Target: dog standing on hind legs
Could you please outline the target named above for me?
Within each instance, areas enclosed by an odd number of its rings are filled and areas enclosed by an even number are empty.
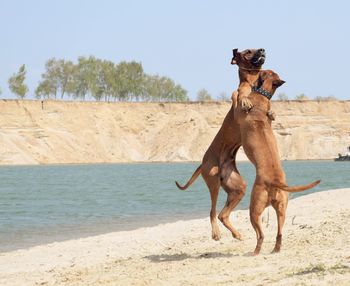
[[[176,182],[177,187],[183,190],[187,189],[197,178],[201,174],[208,187],[210,192],[211,202],[210,218],[212,229],[212,239],[219,240],[221,236],[217,222],[216,211],[217,200],[220,186],[227,192],[227,200],[225,205],[218,217],[225,227],[229,229],[235,239],[241,239],[241,235],[233,226],[229,219],[230,214],[244,196],[246,189],[246,184],[237,169],[235,160],[237,152],[241,144],[241,134],[239,125],[236,119],[236,106],[247,112],[252,108],[252,104],[248,98],[251,91],[251,87],[258,79],[261,68],[265,61],[265,49],[248,49],[241,52],[234,48],[231,63],[239,66],[239,73],[240,83],[238,88],[238,92],[234,92],[232,98],[232,105],[224,120],[223,124],[203,157],[202,163],[196,170],[188,182],[183,186]]]
[[[279,155],[277,144],[271,125],[271,121],[266,115],[266,111],[270,109],[270,100],[276,89],[284,83],[277,74],[270,70],[265,70],[260,72],[259,78],[256,86],[252,88],[252,92],[247,98],[253,105],[248,114],[242,110],[237,110],[237,117],[240,127],[242,142],[243,147],[248,158],[254,165],[256,169],[256,177],[251,195],[250,209],[250,219],[257,236],[257,244],[253,255],[259,255],[264,238],[260,217],[265,208],[270,205],[275,209],[277,217],[278,229],[275,246],[273,252],[279,252],[282,244],[282,229],[284,224],[289,192],[300,192],[311,188],[320,183],[320,180],[314,182],[307,185],[288,187],[286,183],[285,174],[281,165]]]

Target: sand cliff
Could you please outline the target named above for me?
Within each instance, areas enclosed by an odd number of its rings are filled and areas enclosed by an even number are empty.
[[[0,164],[28,164],[126,162],[149,161],[199,161],[218,130],[230,106],[229,102],[211,103],[109,103],[87,102],[39,101],[0,100]],[[343,152],[346,146],[350,145],[350,101],[332,101],[328,102],[306,101],[290,101],[282,102],[274,101],[271,106],[278,116],[273,126],[279,145],[281,158],[290,160],[299,159],[330,159],[336,157],[339,152]],[[245,159],[242,151],[237,158]]]

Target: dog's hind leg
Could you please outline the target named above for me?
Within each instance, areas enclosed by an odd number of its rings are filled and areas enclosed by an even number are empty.
[[[266,207],[268,203],[268,193],[265,188],[264,186],[254,185],[251,196],[250,211],[250,220],[253,227],[256,233],[257,240],[257,244],[253,254],[257,256],[260,252],[264,239],[264,235],[262,230],[261,221],[260,217]]]
[[[222,169],[220,175],[221,185],[227,193],[227,200],[225,205],[219,215],[219,220],[223,223],[225,227],[231,231],[233,237],[237,239],[241,239],[241,235],[233,226],[230,220],[230,215],[232,211],[238,204],[244,196],[246,189],[246,184],[236,168],[231,160],[226,162],[222,165]]]
[[[211,203],[210,220],[212,228],[212,238],[215,240],[220,240],[221,236],[216,216],[216,206],[220,187],[220,183],[218,175],[210,175],[210,171],[209,169],[207,173],[204,167],[202,170],[202,176],[208,187],[210,192],[211,199]]]
[[[275,201],[273,200],[272,199],[271,203],[276,212],[278,225],[278,229],[275,246],[272,252],[274,253],[278,253],[280,251],[282,243],[282,230],[285,220],[285,216],[287,205],[288,199],[287,194],[281,193],[277,194],[282,197]]]
[[[232,172],[229,178],[225,178],[221,181],[221,185],[227,193],[227,200],[225,205],[219,215],[219,219],[224,225],[227,229],[231,231],[233,237],[237,239],[242,239],[241,235],[233,226],[230,220],[230,215],[234,208],[236,207],[243,197],[245,193],[247,184],[243,180],[241,176],[237,172]]]

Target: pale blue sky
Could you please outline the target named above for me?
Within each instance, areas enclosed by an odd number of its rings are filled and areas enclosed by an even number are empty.
[[[93,56],[118,62],[122,60],[134,60],[142,62],[145,72],[169,76],[188,90],[190,98],[194,99],[199,88],[206,88],[215,98],[222,90],[229,94],[238,85],[237,67],[229,65],[233,48],[265,48],[267,52],[267,60],[264,67],[275,70],[287,83],[278,90],[293,98],[296,94],[304,93],[309,97],[334,95],[340,99],[350,99],[349,85],[350,51],[350,1],[318,1],[314,0],[272,1],[230,1],[188,0],[106,1],[68,0],[52,1],[0,0],[0,38],[1,42],[0,65],[0,87],[3,92],[0,98],[12,98],[7,86],[7,80],[24,62],[27,66],[28,74],[27,82],[32,95],[43,71],[46,60],[51,57],[76,60],[78,56]]]

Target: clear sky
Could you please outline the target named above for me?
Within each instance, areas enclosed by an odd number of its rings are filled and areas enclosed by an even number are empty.
[[[267,52],[267,59],[264,68],[275,70],[287,83],[278,90],[284,92],[291,98],[303,92],[309,97],[333,95],[340,99],[350,99],[350,14],[350,1],[324,0],[263,1],[255,0],[244,1],[182,0],[113,1],[101,0],[97,1],[79,0],[30,0],[0,0],[0,38],[1,42],[0,57],[0,87],[3,92],[0,98],[13,98],[8,89],[7,80],[24,63],[28,69],[27,81],[32,95],[43,71],[46,60],[52,57],[76,60],[78,56],[87,56],[91,55],[116,62],[135,60],[141,62],[146,73],[168,76],[188,90],[190,98],[194,99],[198,90],[205,87],[215,98],[220,92],[231,93],[238,85],[237,67],[230,65],[232,49],[265,48]]]

